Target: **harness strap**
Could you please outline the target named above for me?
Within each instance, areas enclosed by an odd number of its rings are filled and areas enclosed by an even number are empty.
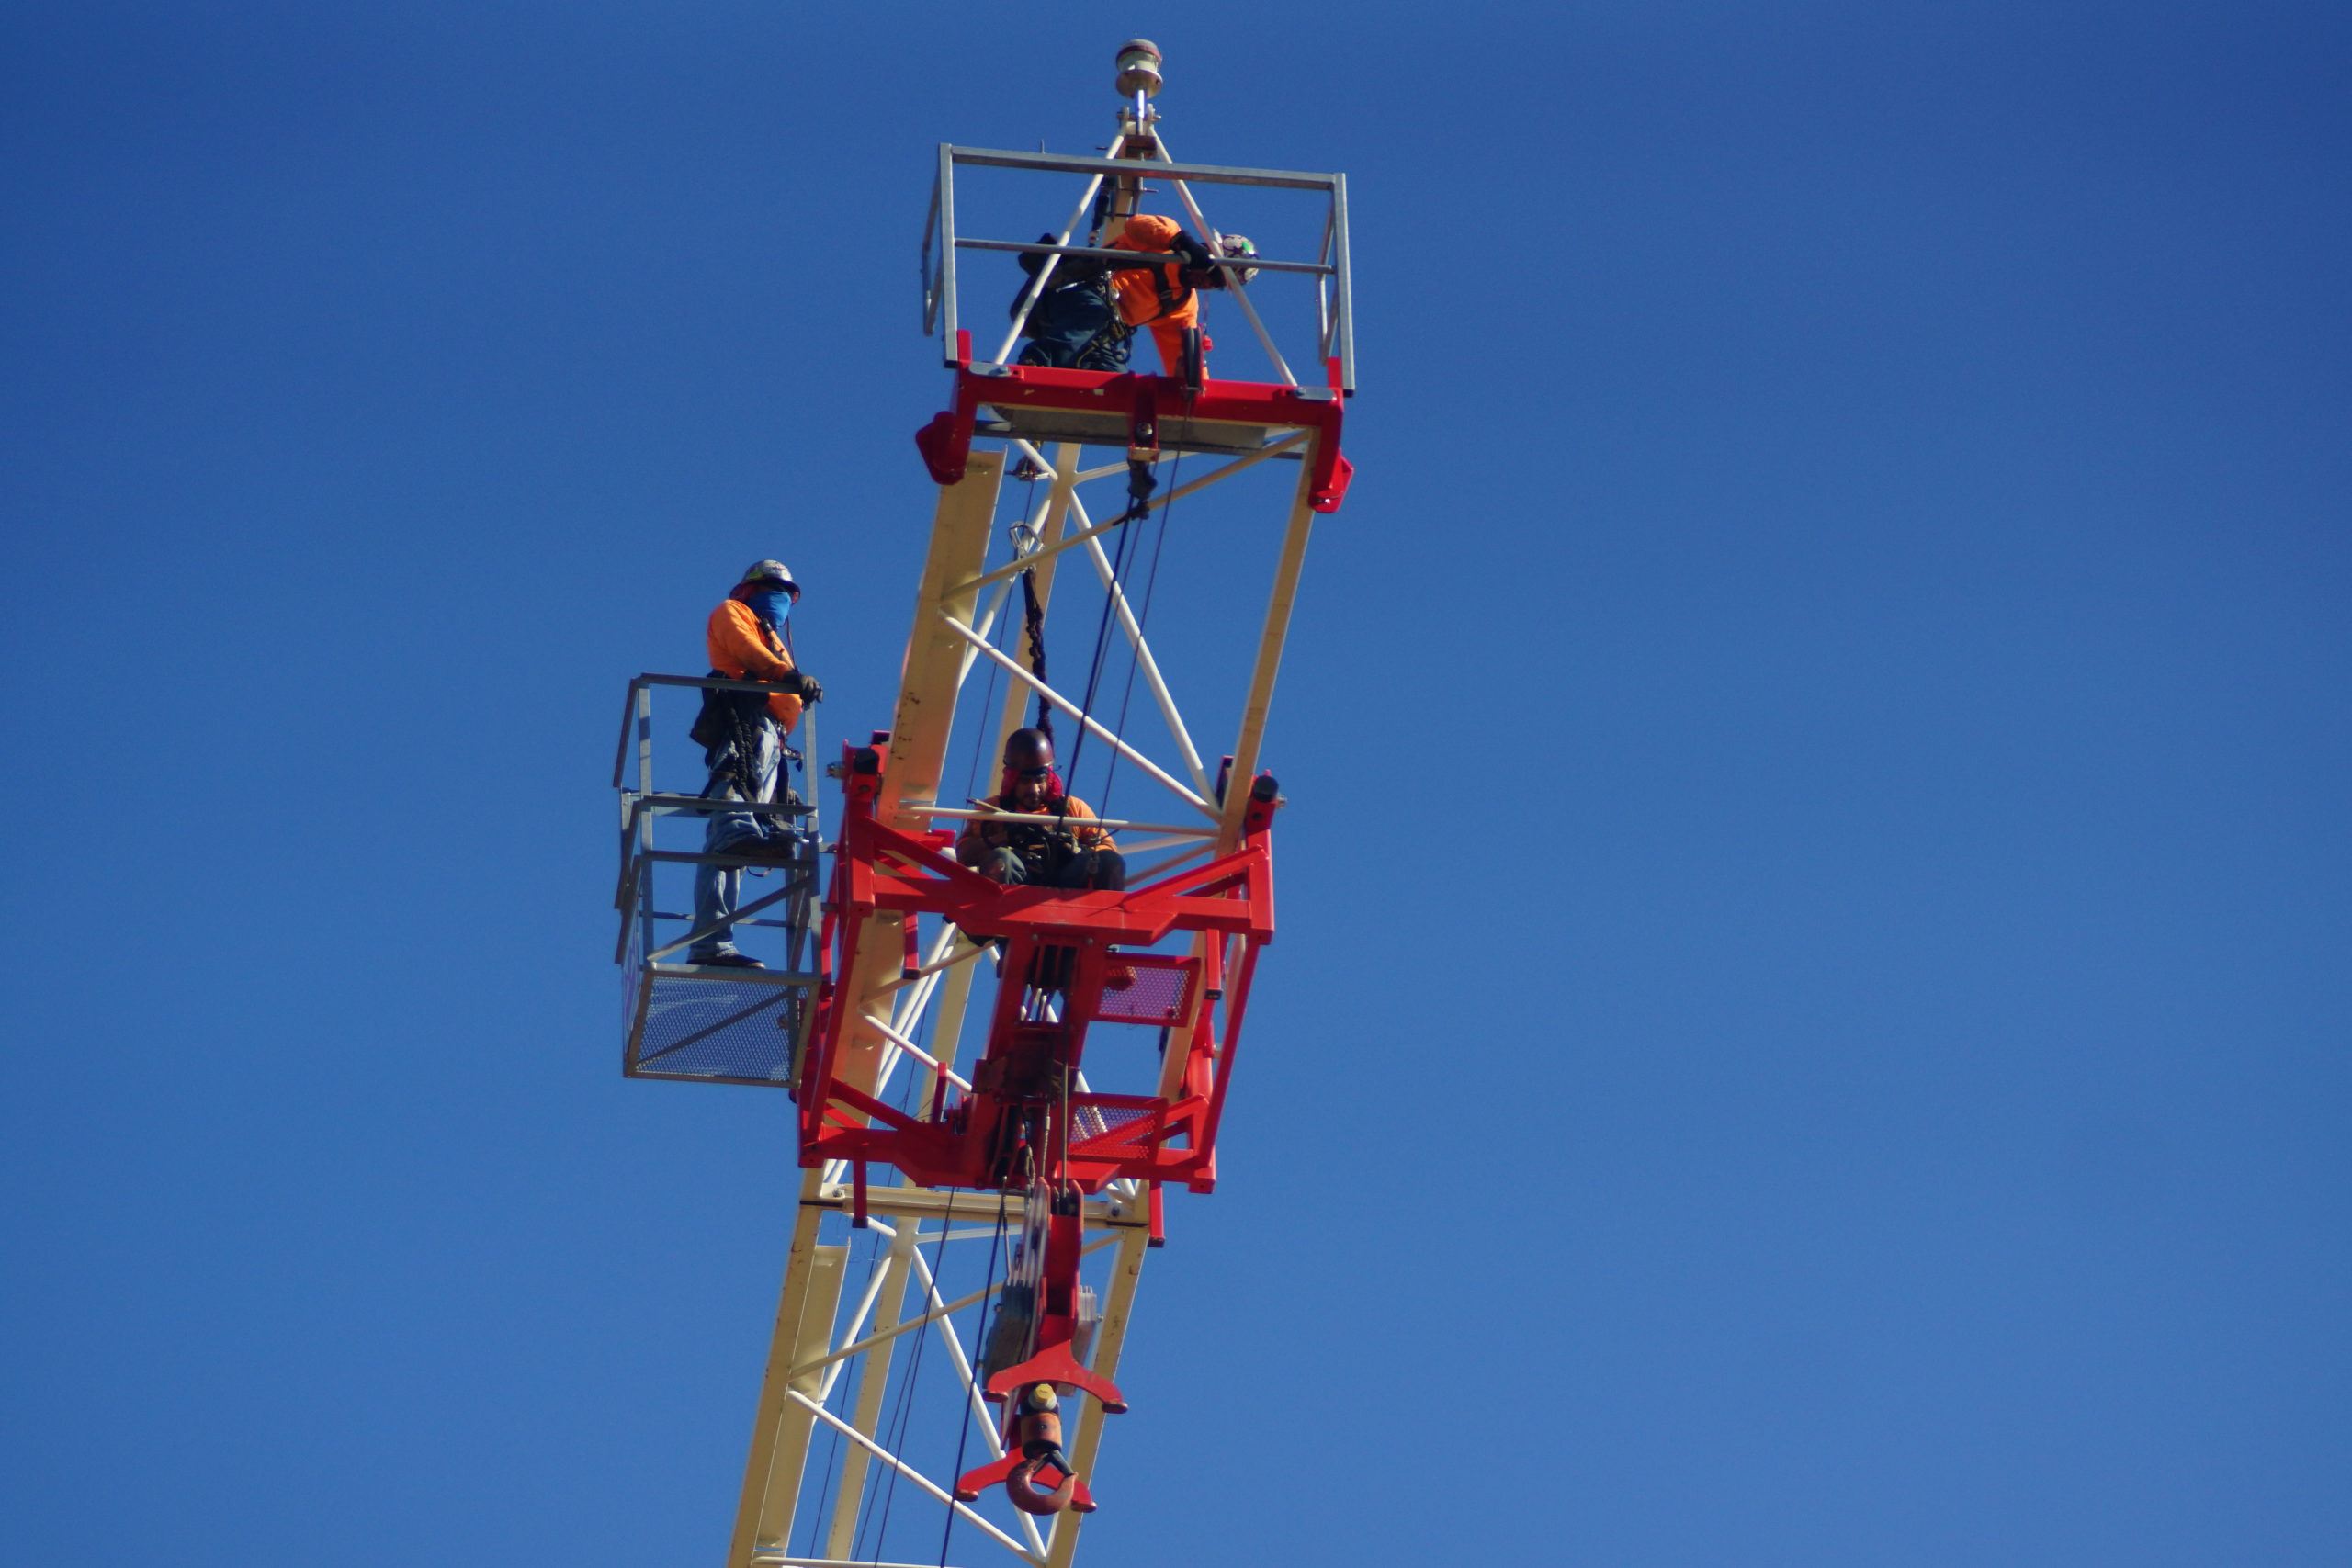
[[[1191,287],[1182,285],[1178,265],[1173,263],[1150,269],[1159,307],[1159,317],[1164,318],[1182,309],[1193,296],[1194,291]]]

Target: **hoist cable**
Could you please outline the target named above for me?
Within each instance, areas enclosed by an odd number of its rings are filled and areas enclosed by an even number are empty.
[[[1023,626],[1027,641],[1031,671],[1041,684],[1047,682],[1044,635],[1044,611],[1035,591],[1035,569],[1032,567],[1019,576],[1023,600]],[[1042,695],[1037,700],[1038,728],[1051,737],[1050,714]],[[1034,503],[1036,477],[1031,477],[1023,513],[1024,520],[1038,515]],[[1023,464],[1035,469],[1035,460],[1024,457]],[[1036,542],[1041,547],[1045,540],[1040,534]]]
[[[1076,785],[1084,745],[1090,732],[1088,727],[1108,655],[1108,636],[1114,610],[1113,595],[1106,587],[1102,611],[1100,617],[1084,698],[1080,705],[1080,732],[1073,743],[1066,792]],[[1133,552],[1136,531],[1131,523],[1119,530],[1112,559],[1112,581],[1118,583]]]
[[[838,1471],[834,1467],[841,1445],[840,1430],[828,1422],[829,1448],[815,1507],[811,1514],[808,1547],[810,1555],[817,1555],[824,1528],[823,1520],[829,1511]],[[865,1234],[869,1244],[878,1244],[878,1235],[870,1231]],[[858,1238],[854,1232],[851,1238],[853,1246]],[[820,1399],[827,1397],[820,1392]]]
[[[995,1286],[997,1263],[1003,1247],[1006,1227],[1006,1194],[1001,1188],[982,1296],[982,1333],[975,1337],[975,1357],[972,1363],[972,1382],[977,1386],[980,1382],[982,1363],[978,1357],[985,1353],[989,1310],[985,1304]],[[956,1457],[952,1473],[961,1479],[971,1422],[971,1399],[968,1392],[959,1402],[961,1416]],[[957,1511],[951,1506],[947,1512],[937,1568],[945,1568]]]
[[[1137,647],[1134,649],[1115,730],[1124,738],[1134,686],[1143,658],[1142,645],[1144,632],[1148,627],[1158,572],[1170,523],[1182,459],[1181,451],[1171,462],[1170,474],[1170,502],[1162,507],[1159,529],[1155,536],[1142,607],[1136,616]],[[1111,800],[1116,772],[1123,755],[1114,749],[1106,775],[1100,815],[1107,819],[1112,814]]]
[[[862,1491],[851,1551],[853,1558],[862,1552],[867,1530],[874,1519],[877,1502],[884,1490],[885,1471],[893,1481],[897,1472],[893,1467],[884,1466],[876,1469],[868,1461],[866,1480]],[[894,1418],[903,1411],[908,1385],[907,1380],[902,1378],[899,1383],[899,1399],[893,1412]],[[879,1435],[889,1439],[889,1447],[896,1452],[899,1438],[890,1431],[888,1421],[881,1424]],[[874,1363],[870,1350],[860,1376],[861,1390],[865,1378],[873,1372]],[[903,1302],[903,1282],[900,1295]]]
[[[1045,611],[1035,592],[1034,568],[1019,576],[1023,603],[1023,631],[1027,644],[1030,672],[1040,686],[1049,685],[1044,629]],[[1041,694],[1035,697],[1036,716],[1034,726],[1050,740],[1052,737],[1052,709]]]
[[[994,694],[1000,671],[994,660],[989,660],[983,702],[974,727],[972,752],[965,795],[967,801],[976,795],[978,765],[987,739],[992,731],[990,719],[995,710]],[[988,643],[994,647],[997,624],[992,622],[988,628]]]
[[[888,1446],[892,1453],[903,1454],[914,1396],[931,1335],[918,1328],[909,1365],[900,1383],[899,1403],[891,1424]],[[873,1563],[879,1564],[887,1541],[887,1531],[899,1473],[896,1466],[887,1466],[888,1483],[881,1489],[880,1515],[875,1528]],[[927,1314],[937,1292],[937,1283],[944,1267],[944,1244],[953,1220],[943,1217],[928,1285],[919,1313]],[[858,1544],[852,1549],[854,1557],[863,1548],[864,1527],[861,1523]],[[910,1216],[901,1223],[916,1225],[919,1222]],[[909,1272],[913,1273],[913,1262],[910,1260]]]
[[[966,795],[967,800],[976,796],[978,764],[987,738],[990,732],[989,721],[995,709],[994,695],[999,669],[993,660],[988,660],[989,670],[983,702],[978,717],[975,724],[971,760],[967,773]]]

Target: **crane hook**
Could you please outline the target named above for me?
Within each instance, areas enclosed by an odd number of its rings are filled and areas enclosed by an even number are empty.
[[[1010,1472],[1005,1483],[1007,1496],[1017,1509],[1035,1516],[1050,1516],[1058,1513],[1072,1503],[1077,1483],[1077,1476],[1061,1468],[1064,1461],[1042,1457],[1025,1460]],[[1062,1478],[1058,1485],[1049,1492],[1039,1491],[1033,1479],[1039,1470],[1049,1467],[1060,1471]]]
[[[1005,1480],[1008,1497],[1021,1511],[1040,1516],[1057,1514],[1072,1502],[1077,1483],[1076,1468],[1061,1450],[1062,1427],[1057,1395],[1051,1382],[1036,1382],[1024,1386],[1013,1399],[1009,1447],[1017,1450],[1023,1459]],[[1038,1472],[1048,1467],[1059,1472],[1062,1479],[1051,1491],[1040,1491],[1035,1481]]]
[[[1057,1514],[1066,1508],[1091,1514],[1097,1505],[1061,1447],[1062,1427],[1054,1384],[1040,1381],[1021,1386],[1010,1402],[1005,1458],[959,1478],[953,1494],[960,1501],[975,1501],[981,1487],[1002,1481],[1009,1500],[1023,1512],[1040,1517]],[[1047,1489],[1038,1483],[1039,1472],[1049,1470],[1060,1475],[1058,1483]]]

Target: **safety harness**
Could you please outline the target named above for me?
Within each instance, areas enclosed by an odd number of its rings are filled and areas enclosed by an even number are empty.
[[[722,750],[701,794],[701,798],[724,798],[729,789],[740,790],[746,802],[764,804],[758,787],[756,762],[763,728],[772,722],[767,693],[703,689],[701,710],[688,734],[708,752]],[[772,655],[781,660],[790,657],[789,643],[779,639],[775,630],[762,621],[758,627]],[[788,764],[799,756],[778,737],[778,777],[788,776]],[[733,679],[727,672],[714,668],[708,673],[712,679]]]

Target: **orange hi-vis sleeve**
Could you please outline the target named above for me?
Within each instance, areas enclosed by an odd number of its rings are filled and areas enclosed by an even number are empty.
[[[1181,267],[1173,263],[1154,267],[1116,270],[1111,274],[1122,319],[1131,326],[1151,323],[1178,329],[1197,324],[1199,310],[1198,295],[1181,283]],[[1181,228],[1174,220],[1159,215],[1138,214],[1128,219],[1120,235],[1109,242],[1106,248],[1151,253],[1166,252]],[[1182,295],[1181,304],[1164,312],[1160,297],[1163,287],[1170,293]]]
[[[758,680],[774,680],[796,669],[791,656],[747,604],[732,598],[723,601],[711,614],[707,627],[707,648],[711,668],[729,676]],[[804,706],[801,697],[777,693],[768,698],[769,710],[782,728],[788,731],[796,726]]]

